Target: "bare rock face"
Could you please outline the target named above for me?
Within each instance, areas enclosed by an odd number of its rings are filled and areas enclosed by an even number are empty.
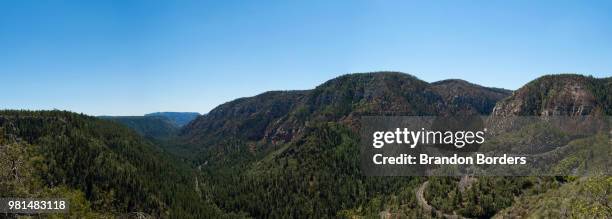
[[[590,114],[597,104],[595,99],[593,95],[585,89],[585,87],[579,84],[574,83],[567,86],[562,89],[559,95],[552,100],[548,108],[543,109],[542,115],[571,115],[575,116],[582,115],[586,115]]]
[[[597,114],[603,114],[609,107],[605,100],[611,95],[605,93],[610,88],[605,88],[611,79],[599,79],[577,75],[553,75],[542,77],[529,83],[513,93],[510,97],[498,102],[493,111],[493,116],[506,116],[510,115],[531,116],[579,116]]]

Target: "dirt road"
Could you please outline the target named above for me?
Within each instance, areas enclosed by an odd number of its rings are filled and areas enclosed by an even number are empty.
[[[416,196],[418,204],[427,212],[431,212],[433,210],[435,213],[437,217],[443,217],[449,219],[464,219],[466,218],[458,215],[455,215],[447,214],[441,211],[434,208],[430,205],[428,203],[424,196],[424,192],[427,187],[429,182],[425,181],[417,190],[416,192]]]

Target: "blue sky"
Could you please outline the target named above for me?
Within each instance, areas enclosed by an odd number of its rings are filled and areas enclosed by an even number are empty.
[[[137,115],[157,111],[194,111],[205,113],[220,104],[239,97],[250,96],[269,90],[310,89],[327,80],[346,73],[390,70],[407,72],[429,82],[451,78],[459,78],[483,85],[513,89],[544,74],[574,72],[601,77],[612,76],[612,3],[604,1],[426,1],[303,1],[52,1],[16,1],[0,0],[0,92],[2,96],[0,108],[25,109],[63,109],[95,115]]]

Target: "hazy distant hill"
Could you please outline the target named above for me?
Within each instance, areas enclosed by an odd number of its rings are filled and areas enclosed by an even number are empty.
[[[181,127],[187,124],[200,115],[199,113],[187,112],[157,112],[155,113],[151,113],[144,116],[99,116],[102,118],[116,121],[125,125],[133,129],[140,134],[148,138],[156,139],[158,140],[171,138],[178,134]]]
[[[181,127],[186,125],[193,120],[199,116],[200,116],[200,114],[196,112],[157,112],[153,113],[145,114],[145,116],[160,116],[165,117],[169,119],[174,122],[177,126]]]
[[[98,118],[100,118],[115,121],[124,125],[134,130],[141,135],[148,138],[157,139],[166,139],[174,136],[178,133],[180,128],[172,121],[166,117],[158,116],[102,116]]]

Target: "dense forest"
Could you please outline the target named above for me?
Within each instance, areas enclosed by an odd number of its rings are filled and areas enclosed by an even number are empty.
[[[67,197],[71,203],[70,217],[85,218],[89,217],[118,216],[139,212],[156,217],[174,217],[183,218],[220,216],[221,211],[201,197],[196,191],[197,182],[194,173],[173,158],[165,154],[158,148],[131,130],[117,123],[74,113],[59,111],[0,111],[0,156],[2,164],[0,174],[0,197]]]
[[[540,116],[551,115],[605,115],[610,106],[607,102],[609,79],[598,79],[574,75],[559,75],[542,77],[511,94],[506,90],[483,87],[458,80],[451,80],[429,83],[401,73],[384,72],[380,73],[346,75],[329,81],[312,90],[269,92],[250,98],[242,98],[222,105],[191,123],[182,132],[183,147],[193,147],[187,151],[199,151],[194,160],[212,185],[208,193],[222,209],[244,213],[257,218],[282,218],[312,215],[317,218],[334,217],[397,217],[416,218],[440,217],[444,215],[420,207],[414,192],[426,181],[425,198],[434,209],[445,214],[479,218],[493,217],[505,209],[513,209],[505,215],[531,215],[532,210],[518,207],[517,198],[542,196],[576,185],[582,185],[583,178],[569,177],[471,177],[465,178],[445,177],[365,177],[359,170],[358,128],[360,115],[485,115],[493,113],[497,116],[510,115]],[[560,137],[558,143],[575,151],[555,167],[564,170],[589,156],[589,150],[584,150],[584,144],[610,148],[609,141]],[[545,213],[536,215],[556,215],[561,217],[610,216],[610,204],[606,202],[598,207],[583,209],[574,209],[567,205],[566,213],[555,213],[554,207],[548,207]],[[605,177],[597,181],[603,189],[601,196],[609,199],[612,186]],[[516,137],[504,137],[506,143],[517,144]],[[590,204],[596,197],[580,200]],[[553,137],[556,133],[538,129]]]
[[[135,131],[139,134],[149,139],[162,140],[168,139],[173,137],[179,133],[180,128],[169,119],[165,117],[157,116],[102,116],[98,118],[100,118],[114,121],[122,124]]]
[[[544,177],[372,177],[363,175],[360,168],[359,132],[360,117],[367,115],[491,115],[495,116],[516,115],[546,116],[550,115],[591,116],[610,115],[610,78],[600,79],[575,75],[559,75],[542,77],[513,92],[502,89],[484,87],[459,80],[451,80],[429,83],[396,71],[345,75],[331,80],[311,90],[267,92],[253,97],[242,98],[223,104],[179,128],[157,114],[141,117],[99,118],[62,111],[0,111],[0,197],[67,197],[71,202],[69,218],[133,217],[140,213],[157,218],[235,218],[244,217],[267,218],[437,218],[450,215],[474,218],[507,217],[612,217],[612,181],[609,176],[587,177],[552,176]],[[568,170],[585,164],[582,160],[592,158],[592,150],[587,146],[610,149],[609,136],[571,137],[558,135],[557,142],[573,152],[556,166],[562,175]],[[510,135],[504,141],[515,144],[517,140]],[[594,160],[600,165],[606,165],[607,160]]]

